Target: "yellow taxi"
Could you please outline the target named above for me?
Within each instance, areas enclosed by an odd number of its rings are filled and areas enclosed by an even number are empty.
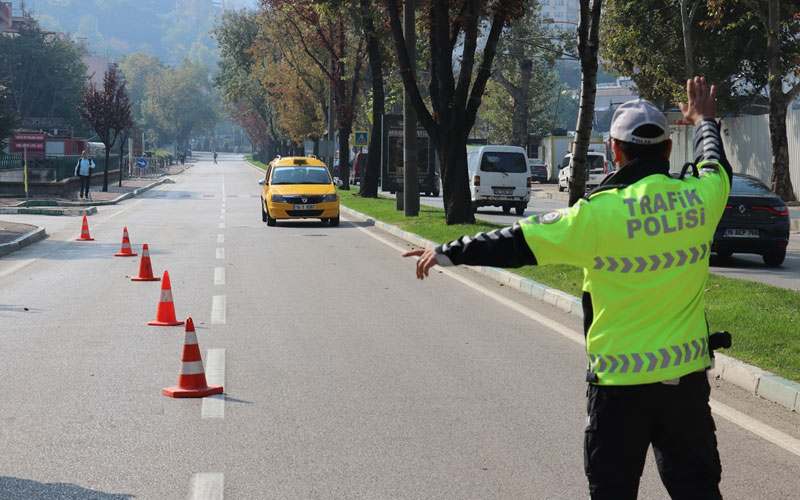
[[[263,186],[261,197],[262,219],[269,226],[275,226],[278,219],[318,218],[332,226],[338,226],[340,202],[334,183],[325,164],[314,157],[278,157],[271,161],[267,168],[265,178],[258,182]]]

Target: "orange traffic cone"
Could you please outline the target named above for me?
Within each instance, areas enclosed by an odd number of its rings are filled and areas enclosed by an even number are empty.
[[[223,387],[215,385],[209,386],[206,380],[200,352],[192,318],[188,317],[186,321],[184,346],[182,356],[182,365],[177,386],[162,388],[162,394],[169,397],[178,398],[201,397],[223,393]]]
[[[130,279],[133,281],[158,281],[162,278],[154,277],[152,270],[149,254],[148,244],[143,244],[142,251],[142,256],[140,262],[139,275]]]
[[[115,256],[128,257],[136,256],[139,254],[132,253],[128,233],[127,227],[124,227],[123,234],[122,246],[120,252],[115,254]]]
[[[163,277],[160,300],[158,306],[156,320],[148,322],[147,325],[164,326],[175,326],[184,324],[183,320],[177,322],[172,297],[171,286],[168,271],[164,270]]]
[[[76,241],[91,241],[95,240],[90,236],[88,225],[87,217],[88,216],[84,215],[82,225],[80,238],[76,239]]]

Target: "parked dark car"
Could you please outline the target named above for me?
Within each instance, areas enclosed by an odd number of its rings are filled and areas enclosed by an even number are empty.
[[[731,192],[725,210],[715,233],[712,248],[719,258],[726,259],[734,253],[743,253],[760,254],[768,267],[779,267],[785,258],[789,235],[790,224],[788,206],[781,199],[757,178],[743,174],[734,174]]]
[[[529,159],[528,161],[530,169],[531,177],[532,182],[537,182],[544,183],[548,182],[548,172],[547,167],[541,160],[535,159]]]

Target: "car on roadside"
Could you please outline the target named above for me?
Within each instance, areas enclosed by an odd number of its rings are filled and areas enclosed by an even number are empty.
[[[531,182],[547,183],[549,178],[548,173],[547,167],[542,160],[530,158],[529,157],[528,161],[531,177]]]
[[[316,158],[306,157],[278,157],[270,162],[266,170],[265,178],[258,181],[262,185],[261,202],[262,219],[269,226],[275,226],[278,220],[293,219],[318,218],[332,226],[338,226],[340,218],[340,202],[334,182],[325,164]]]
[[[613,165],[608,162],[604,154],[596,151],[588,151],[587,156],[586,192],[598,186],[606,176],[614,171]],[[570,163],[572,158],[572,153],[567,153],[563,159],[559,166],[558,181],[558,191],[568,190],[571,171]]]
[[[731,191],[723,214],[715,233],[711,250],[721,259],[725,260],[735,253],[748,253],[761,255],[765,265],[769,267],[779,267],[785,259],[789,239],[790,225],[789,211],[787,204],[757,178],[749,175],[733,173]]]

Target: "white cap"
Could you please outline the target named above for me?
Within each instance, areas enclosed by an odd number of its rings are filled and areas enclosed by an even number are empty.
[[[669,139],[669,127],[665,115],[651,102],[640,99],[636,99],[624,103],[618,107],[613,116],[610,131],[610,137],[625,142],[646,145],[656,144]],[[634,130],[643,125],[654,125],[660,128],[664,133],[656,137],[641,137],[634,135]]]

